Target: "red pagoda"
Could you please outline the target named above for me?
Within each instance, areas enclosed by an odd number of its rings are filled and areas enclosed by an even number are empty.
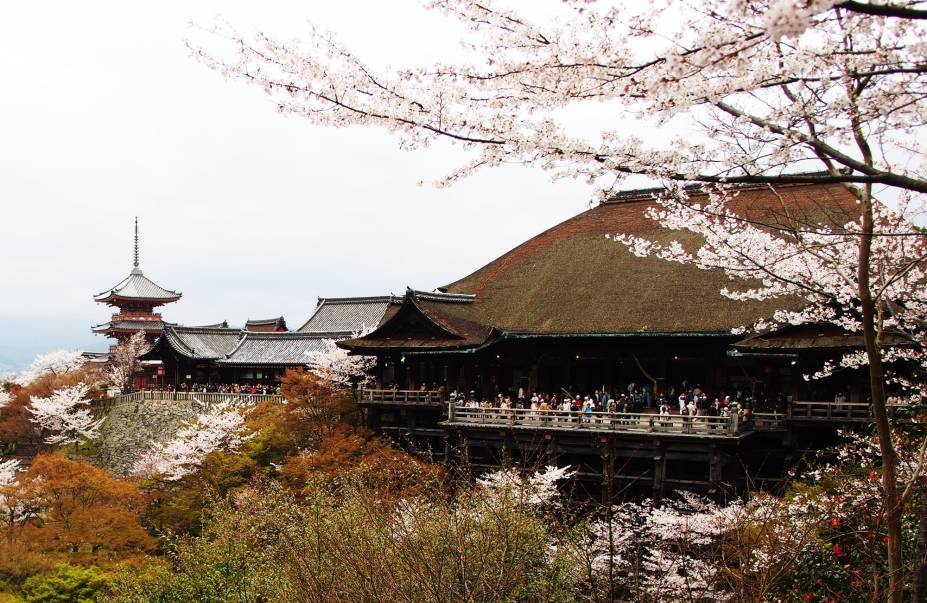
[[[139,254],[138,221],[136,217],[135,222],[134,255],[133,268],[128,276],[110,289],[94,296],[95,301],[118,308],[118,312],[114,313],[110,321],[93,327],[92,332],[105,335],[116,340],[115,346],[125,341],[139,331],[143,331],[149,343],[153,343],[162,333],[165,324],[160,313],[154,312],[154,308],[180,300],[181,293],[165,289],[147,278],[139,267]]]

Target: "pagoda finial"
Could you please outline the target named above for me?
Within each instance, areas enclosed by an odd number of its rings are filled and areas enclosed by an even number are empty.
[[[139,267],[139,246],[138,223],[138,219],[136,215],[135,219],[134,232],[134,261],[133,266],[136,271]]]

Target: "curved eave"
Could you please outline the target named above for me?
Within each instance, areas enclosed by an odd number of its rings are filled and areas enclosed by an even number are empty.
[[[370,347],[352,344],[352,340],[337,342],[338,346],[358,354],[365,352],[401,352],[410,356],[440,354],[473,354],[505,341],[517,340],[536,341],[545,341],[570,339],[579,340],[599,339],[604,340],[617,340],[667,338],[735,340],[737,336],[728,331],[684,332],[633,332],[611,333],[553,333],[549,334],[499,331],[495,329],[484,343],[454,348],[449,346],[432,348],[416,347],[395,348],[391,347]]]
[[[93,297],[95,302],[116,305],[121,302],[132,303],[148,304],[155,306],[171,303],[179,300],[183,294],[178,294],[168,297],[150,298],[126,296],[122,296],[111,292],[105,292]]]
[[[237,362],[226,359],[220,359],[215,363],[220,366],[225,366],[263,368],[269,367],[284,368],[291,368],[306,367],[306,362],[256,362],[252,361],[246,362]]]
[[[159,326],[142,326],[129,328],[119,327],[113,327],[109,325],[100,325],[92,327],[92,332],[100,334],[111,332],[117,332],[134,333],[139,331],[152,332],[159,332],[163,331],[163,327]]]
[[[470,344],[454,346],[452,345],[442,345],[431,347],[403,345],[389,346],[382,346],[362,344],[358,345],[352,344],[350,340],[344,341],[337,341],[336,345],[341,348],[356,354],[368,355],[379,353],[419,353],[458,352],[468,352],[484,346],[485,344],[476,345]]]

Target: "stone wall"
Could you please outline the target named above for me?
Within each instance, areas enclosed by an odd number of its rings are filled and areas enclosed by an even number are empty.
[[[182,423],[195,417],[203,411],[204,405],[194,401],[144,400],[128,402],[117,402],[99,409],[105,418],[100,430],[101,435],[98,441],[98,463],[118,475],[124,475],[128,473],[135,461],[148,449],[152,442],[163,442],[173,437]]]

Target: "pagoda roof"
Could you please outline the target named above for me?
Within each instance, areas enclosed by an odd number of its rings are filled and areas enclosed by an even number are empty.
[[[110,289],[95,295],[94,300],[101,303],[112,303],[120,301],[137,301],[152,302],[156,305],[177,301],[183,294],[166,289],[147,278],[139,268],[135,267],[128,276]]]
[[[112,331],[135,331],[158,332],[162,331],[166,323],[161,320],[138,320],[122,319],[107,322],[92,327],[93,333],[106,333]]]
[[[391,304],[398,304],[402,302],[402,296],[383,296],[338,298],[319,298],[314,312],[309,318],[297,331],[304,333],[324,334],[333,337],[347,337],[361,331],[374,328],[379,325]]]

